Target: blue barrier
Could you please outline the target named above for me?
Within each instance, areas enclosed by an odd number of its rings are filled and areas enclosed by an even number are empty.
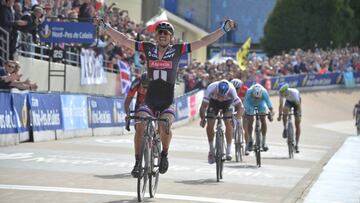
[[[19,132],[20,133],[29,131],[30,127],[30,119],[28,102],[28,98],[27,93],[23,94],[13,93],[12,95],[11,93],[12,99],[13,110],[14,110],[17,122],[17,132]]]
[[[61,100],[59,94],[49,94],[33,93],[29,93],[28,95],[30,111],[30,117],[33,131],[56,130],[62,128],[61,121],[62,114],[61,109]]]
[[[262,79],[260,83],[261,84],[265,86],[265,82],[268,80],[272,81],[271,82],[271,89],[273,90],[277,90],[279,89],[281,84],[284,83],[288,83],[290,87],[298,87],[296,88],[303,87],[325,86],[331,85],[342,84],[343,84],[343,80],[342,73],[340,72],[332,72],[334,73],[316,74],[309,74],[297,75],[283,76],[279,76],[273,77],[269,79]],[[245,82],[245,85],[249,87],[254,84],[255,84],[255,80],[249,80]]]
[[[61,99],[62,125],[62,129],[66,130],[77,129],[84,129],[89,127],[88,121],[87,108],[87,96],[83,95],[61,95]]]
[[[13,108],[11,94],[7,93],[0,93],[0,134],[13,133],[17,133],[17,120],[16,115],[13,110]]]

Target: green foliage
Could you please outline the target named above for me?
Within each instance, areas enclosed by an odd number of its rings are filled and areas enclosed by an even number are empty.
[[[316,0],[312,1],[304,0],[278,0],[264,28],[264,36],[261,43],[265,51],[271,56],[294,48],[311,49],[316,46],[320,48],[326,48],[330,46],[331,41],[333,47],[344,46],[348,43],[355,44],[359,41],[359,25],[360,5],[359,0]]]

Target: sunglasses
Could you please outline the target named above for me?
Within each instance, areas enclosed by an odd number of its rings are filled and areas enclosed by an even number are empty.
[[[159,35],[163,35],[161,34],[166,35],[170,35],[171,33],[169,31],[165,30],[160,30],[157,32]]]

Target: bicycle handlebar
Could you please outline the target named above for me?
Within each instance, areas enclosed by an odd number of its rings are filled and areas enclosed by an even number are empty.
[[[128,116],[127,119],[126,126],[126,130],[129,131],[130,131],[130,120],[137,119],[135,120],[146,121],[152,121],[165,122],[167,134],[169,133],[169,119],[165,118],[158,118],[150,116],[145,117],[135,116]]]

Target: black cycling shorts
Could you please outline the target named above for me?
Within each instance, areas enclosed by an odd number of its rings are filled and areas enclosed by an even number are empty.
[[[292,107],[294,110],[294,115],[296,116],[301,115],[301,113],[299,109],[297,104],[294,102],[287,100],[285,102],[285,107],[286,107],[290,110]],[[301,103],[301,100],[300,101]]]
[[[208,108],[207,109],[207,115],[210,116],[217,116],[219,112],[219,110],[222,110],[223,113],[230,112],[233,110],[231,105],[233,101],[232,100],[220,101],[214,99],[210,99]]]

